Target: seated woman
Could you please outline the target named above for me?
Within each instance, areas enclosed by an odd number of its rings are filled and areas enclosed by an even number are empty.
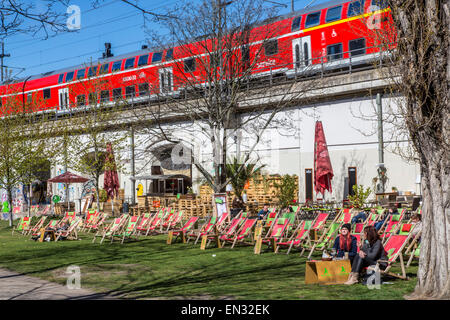
[[[352,264],[354,259],[357,254],[357,241],[356,237],[355,237],[350,234],[351,228],[351,224],[347,223],[342,226],[340,230],[340,234],[336,238],[334,243],[333,248],[336,252],[335,257],[342,258],[344,257],[346,252],[348,252],[348,256]]]
[[[350,285],[358,283],[358,279],[359,275],[365,266],[366,267],[376,265],[378,260],[387,260],[386,253],[384,249],[379,235],[377,231],[374,226],[366,226],[363,231],[364,233],[364,239],[363,244],[359,243],[360,250],[353,260],[351,272],[348,281],[344,284]]]

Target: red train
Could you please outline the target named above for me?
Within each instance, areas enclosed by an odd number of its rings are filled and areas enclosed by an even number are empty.
[[[253,77],[276,74],[283,74],[291,78],[299,73],[344,67],[349,64],[368,64],[379,50],[380,40],[376,36],[378,30],[386,30],[390,17],[390,11],[385,0],[334,0],[278,18],[268,23],[253,27],[250,32],[251,40],[246,48],[241,48],[241,58],[250,60],[258,54],[258,61],[251,70]],[[3,83],[0,87],[0,101],[4,106],[8,99],[15,99],[19,105],[24,105],[26,101],[36,101],[34,111],[65,112],[70,108],[101,103],[112,104],[118,99],[148,100],[162,93],[177,94],[182,86],[181,79],[193,79],[201,83],[202,72],[198,62],[202,54],[198,41],[188,45],[157,51],[146,49],[124,55],[104,59],[93,65],[81,65],[37,75],[12,83]],[[261,30],[276,30],[267,41],[262,39],[266,34]]]

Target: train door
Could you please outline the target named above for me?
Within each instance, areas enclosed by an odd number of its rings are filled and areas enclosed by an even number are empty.
[[[69,97],[68,88],[58,89],[59,103],[60,109],[67,109],[68,107],[69,101]]]
[[[295,69],[299,69],[307,66],[311,64],[311,47],[310,36],[304,36],[306,37],[297,38],[292,41],[293,63],[295,65],[293,65]]]
[[[159,70],[160,91],[162,93],[167,93],[173,91],[173,73],[172,68],[164,68]]]

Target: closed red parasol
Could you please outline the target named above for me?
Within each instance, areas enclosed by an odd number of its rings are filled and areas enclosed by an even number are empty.
[[[325,190],[328,190],[331,194],[332,190],[331,181],[333,177],[333,171],[328,151],[322,123],[321,121],[316,121],[315,134],[314,157],[314,181],[315,189],[316,193],[320,193],[324,194]]]
[[[119,180],[118,176],[117,169],[111,143],[108,143],[107,146],[105,163],[104,182],[104,188],[108,194],[108,198],[114,198],[114,196],[118,195],[120,185],[119,184]]]

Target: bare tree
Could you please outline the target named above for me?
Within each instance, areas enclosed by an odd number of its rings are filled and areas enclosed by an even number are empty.
[[[291,42],[276,39],[285,26],[273,17],[277,14],[273,9],[269,10],[263,6],[263,1],[253,0],[241,0],[226,2],[215,0],[197,4],[185,3],[180,5],[167,14],[178,18],[165,20],[165,25],[170,31],[170,40],[166,35],[163,42],[158,36],[154,38],[164,55],[161,59],[162,64],[156,74],[152,74],[151,82],[154,86],[149,89],[150,101],[144,108],[138,108],[135,114],[141,119],[148,119],[151,123],[144,128],[154,141],[164,141],[174,144],[184,144],[183,157],[190,162],[192,156],[196,168],[215,192],[223,192],[229,181],[225,169],[231,145],[237,143],[234,139],[240,130],[248,132],[253,138],[242,158],[242,168],[254,153],[255,148],[266,129],[276,127],[277,121],[287,127],[289,122],[287,110],[301,99],[306,97],[305,93],[314,86],[314,81],[304,82],[287,81],[284,73],[289,65],[285,53],[290,51]],[[194,139],[203,149],[212,148],[212,157],[200,161],[198,151],[185,153],[193,144]],[[175,148],[172,154],[176,155],[181,154],[181,150]],[[208,167],[212,167],[213,174]]]

